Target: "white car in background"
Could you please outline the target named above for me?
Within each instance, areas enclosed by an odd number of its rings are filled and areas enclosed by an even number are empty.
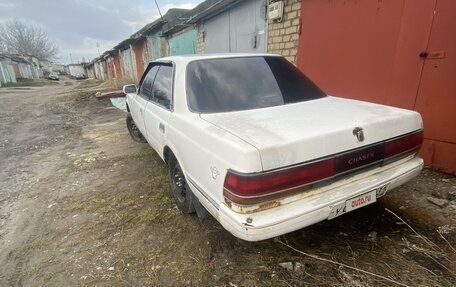
[[[60,73],[56,72],[52,71],[54,72],[50,72],[48,76],[48,79],[53,80],[55,80],[59,81],[59,74]]]
[[[147,141],[168,165],[172,191],[179,209],[185,213],[201,210],[201,205],[230,232],[237,237],[249,241],[263,240],[290,232],[324,220],[331,219],[374,202],[385,193],[417,176],[423,166],[423,160],[416,155],[423,139],[423,125],[421,117],[417,112],[371,103],[328,96],[290,63],[280,56],[265,54],[222,54],[166,57],[150,63],[137,87],[133,85],[123,86],[127,97],[127,125],[131,135],[137,141]]]

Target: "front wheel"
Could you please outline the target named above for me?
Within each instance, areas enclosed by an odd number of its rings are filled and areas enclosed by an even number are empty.
[[[181,212],[186,213],[191,213],[195,212],[193,201],[194,200],[193,195],[186,181],[184,174],[180,165],[176,158],[171,154],[168,161],[169,165],[169,175],[172,192],[177,206]]]
[[[137,142],[146,143],[146,140],[134,122],[132,118],[130,113],[127,114],[126,122],[129,133],[133,140]]]

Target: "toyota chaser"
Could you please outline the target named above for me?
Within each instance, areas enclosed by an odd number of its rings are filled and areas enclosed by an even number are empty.
[[[191,213],[203,207],[227,230],[235,236],[248,241],[263,240],[290,232],[325,220],[329,220],[376,202],[379,198],[418,175],[423,166],[423,160],[416,155],[423,139],[423,125],[421,117],[417,112],[388,106],[327,95],[299,70],[281,56],[266,54],[221,54],[207,55],[176,56],[159,59],[149,64],[138,86],[132,85],[123,86],[127,101],[127,127],[133,139],[139,142],[148,142],[168,166],[171,188],[177,206],[183,213]]]

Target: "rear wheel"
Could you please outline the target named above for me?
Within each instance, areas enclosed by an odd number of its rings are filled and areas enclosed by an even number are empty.
[[[169,175],[172,192],[177,206],[181,212],[186,213],[191,213],[195,212],[193,202],[194,198],[192,193],[186,181],[184,174],[180,165],[174,155],[170,154],[168,162],[169,164]]]
[[[134,141],[144,143],[146,142],[146,140],[134,122],[132,118],[130,113],[127,114],[126,122],[128,130],[130,134],[130,135]]]

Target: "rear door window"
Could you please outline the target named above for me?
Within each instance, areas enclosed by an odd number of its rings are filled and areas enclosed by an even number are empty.
[[[152,93],[152,101],[161,106],[167,109],[171,109],[172,99],[172,94],[173,72],[173,67],[166,65],[161,65],[156,76],[153,84]]]

